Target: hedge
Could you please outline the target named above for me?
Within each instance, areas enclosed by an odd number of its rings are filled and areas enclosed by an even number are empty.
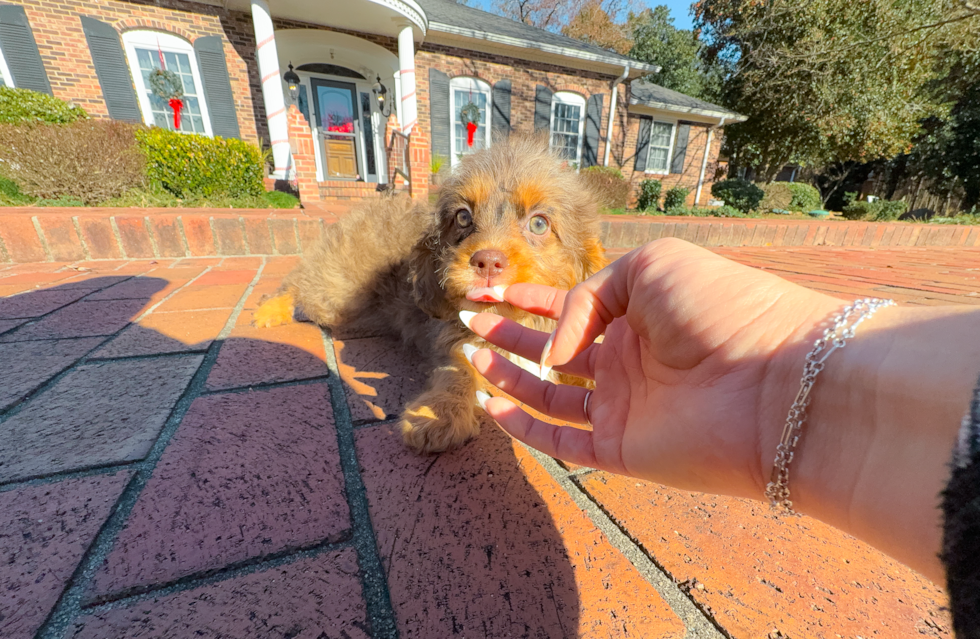
[[[581,179],[596,196],[601,206],[610,209],[622,209],[626,207],[629,194],[630,186],[619,170],[613,167],[599,166],[593,166],[581,170],[579,174]]]
[[[723,200],[727,205],[735,208],[744,213],[757,208],[764,195],[763,189],[746,180],[735,178],[714,183],[711,188],[711,192],[714,197]]]
[[[639,186],[639,191],[637,203],[637,209],[640,211],[646,211],[652,209],[657,210],[662,189],[662,182],[658,180],[648,179],[644,179]]]
[[[88,115],[83,109],[46,94],[36,92],[25,89],[19,89],[8,87],[0,87],[0,123],[16,124],[23,123],[35,123],[68,124],[81,119],[87,119]]]
[[[261,152],[256,146],[240,140],[180,133],[158,128],[137,130],[136,136],[147,162],[147,176],[150,181],[158,183],[178,197],[194,196],[203,197],[245,197],[262,195],[265,191],[263,182],[264,168]]]

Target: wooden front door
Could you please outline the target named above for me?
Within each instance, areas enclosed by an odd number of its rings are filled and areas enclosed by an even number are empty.
[[[357,157],[357,134],[356,85],[350,83],[312,78],[311,83],[314,95],[314,105],[318,124],[324,140],[324,154],[326,174],[326,179],[360,179]]]

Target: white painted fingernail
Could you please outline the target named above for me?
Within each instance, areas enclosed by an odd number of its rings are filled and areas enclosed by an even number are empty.
[[[553,367],[546,365],[546,360],[550,354],[555,336],[554,330],[550,335],[543,348],[539,366],[540,368],[540,380],[546,380]]]
[[[476,398],[479,405],[483,410],[486,410],[486,403],[492,396],[481,390],[476,390]]]
[[[499,286],[493,286],[492,289],[498,297],[500,301],[504,301],[504,293],[508,286],[497,285]]]
[[[471,311],[463,310],[459,311],[459,315],[460,319],[465,326],[469,329],[471,328],[470,323],[473,318],[478,314]]]
[[[467,343],[462,346],[462,350],[464,355],[468,361],[472,364],[473,354],[479,349],[471,344]]]

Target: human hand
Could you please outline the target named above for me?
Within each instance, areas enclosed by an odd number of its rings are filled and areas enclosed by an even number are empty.
[[[568,292],[531,284],[512,285],[505,291],[505,301],[530,312],[559,320],[548,362],[556,371],[596,380],[585,415],[586,389],[542,381],[487,348],[472,354],[473,365],[486,379],[521,402],[555,419],[593,425],[592,431],[551,424],[535,419],[508,399],[495,397],[485,402],[485,410],[512,436],[550,455],[578,464],[651,480],[686,489],[761,498],[787,411],[798,387],[805,352],[812,343],[816,327],[843,304],[839,301],[756,269],[743,266],[688,243],[672,239],[653,242],[625,256]],[[470,329],[491,343],[532,361],[539,360],[548,335],[486,312],[470,319]]]

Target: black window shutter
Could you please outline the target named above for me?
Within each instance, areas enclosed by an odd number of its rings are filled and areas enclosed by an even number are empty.
[[[509,136],[512,130],[510,118],[511,110],[511,80],[503,80],[493,85],[492,98],[493,107],[492,116],[492,133],[494,138],[505,138]]]
[[[547,87],[539,84],[536,88],[535,100],[534,123],[534,132],[537,133],[543,130],[548,132],[550,129],[553,92]]]
[[[194,42],[194,48],[197,57],[203,85],[203,91],[207,105],[213,134],[225,138],[240,138],[240,133],[233,95],[223,49],[222,36],[214,36],[198,37]]]
[[[142,117],[118,32],[110,25],[90,17],[82,16],[80,18],[109,115],[112,119],[136,122],[142,122]]]
[[[688,144],[691,125],[687,124],[680,124],[675,135],[675,143],[670,168],[670,173],[676,174],[680,174],[684,172],[685,158]]]
[[[429,88],[431,135],[431,152],[433,156],[440,156],[448,161],[451,157],[450,130],[451,122],[449,110],[450,100],[450,80],[448,75],[434,68],[429,68]]]
[[[645,171],[646,167],[652,124],[652,118],[645,116],[641,116],[640,119],[634,163],[634,171]]]
[[[603,98],[603,94],[595,94],[590,97],[587,102],[585,128],[585,138],[583,147],[582,162],[582,167],[594,166],[599,164],[599,143],[602,113]]]
[[[52,95],[52,91],[24,8],[20,6],[5,4],[0,6],[0,47],[16,88],[27,89]]]

